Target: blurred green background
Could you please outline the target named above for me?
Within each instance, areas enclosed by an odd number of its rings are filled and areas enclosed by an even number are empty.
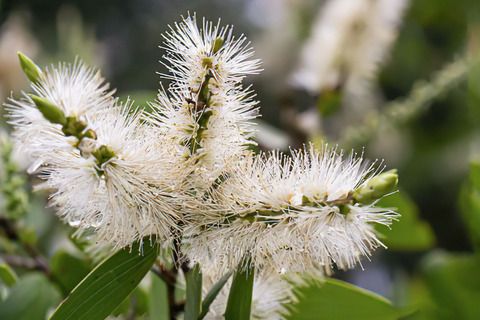
[[[355,103],[342,103],[342,88],[333,91],[336,112],[329,114],[324,109],[329,93],[312,94],[291,85],[290,76],[297,65],[303,44],[311,33],[313,20],[325,1],[303,0],[272,0],[162,1],[158,0],[118,1],[2,0],[0,4],[0,99],[5,100],[13,91],[16,96],[27,84],[17,63],[16,50],[24,51],[42,66],[60,60],[73,61],[76,55],[99,68],[121,97],[133,97],[141,107],[155,97],[160,78],[157,72],[166,72],[158,61],[164,52],[159,46],[167,26],[190,12],[214,21],[221,17],[223,24],[234,24],[236,34],[245,33],[256,50],[255,56],[263,60],[264,73],[247,78],[257,92],[262,114],[259,124],[258,140],[262,148],[288,150],[289,146],[298,147],[309,140],[324,141],[361,152],[363,147],[367,159],[384,159],[388,168],[398,168],[401,192],[383,200],[385,206],[396,207],[403,216],[390,230],[382,230],[388,250],[380,250],[360,268],[347,272],[338,272],[336,276],[387,297],[396,305],[416,310],[409,319],[480,319],[480,258],[474,253],[480,242],[480,142],[480,68],[474,61],[480,50],[480,6],[476,1],[422,0],[412,1],[407,8],[396,39],[385,62],[372,81],[374,104],[361,118],[345,119],[344,115],[356,107]],[[45,194],[30,194],[34,181],[29,180],[25,191],[29,198],[28,214],[18,222],[24,232],[26,241],[38,246],[45,256],[61,260],[58,252],[73,250],[67,236],[71,231],[61,224],[50,209],[45,209]],[[447,77],[439,73],[456,61],[466,63],[459,75],[423,102],[417,90]],[[18,248],[4,234],[0,241],[0,254],[14,254]],[[88,270],[88,256],[73,256],[82,276]],[[61,296],[79,280],[69,278],[57,294]],[[37,286],[46,285],[43,278],[26,279]],[[407,116],[397,118],[395,110],[410,110]],[[312,131],[304,123],[311,122],[321,127]],[[2,202],[4,215],[10,214]],[[466,55],[474,58],[465,62]]]

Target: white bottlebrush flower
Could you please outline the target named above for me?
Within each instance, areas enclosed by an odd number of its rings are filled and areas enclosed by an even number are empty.
[[[79,150],[56,150],[48,165],[40,167],[40,177],[46,180],[36,188],[51,190],[50,203],[65,221],[82,231],[94,231],[96,240],[100,243],[108,244],[116,248],[125,246],[146,236],[155,235],[162,240],[170,238],[173,229],[180,218],[177,206],[181,198],[179,182],[183,180],[184,169],[177,166],[174,155],[168,145],[164,143],[163,148],[156,148],[154,132],[150,127],[141,124],[141,114],[128,114],[130,104],[120,107],[114,107],[97,113],[95,118],[90,121],[90,127],[97,133],[97,140],[85,139],[81,142],[91,142],[93,154],[103,146],[108,146],[108,152],[113,152],[112,157],[101,164],[96,156],[81,154]]]
[[[24,94],[20,100],[11,99],[7,105],[10,121],[14,128],[15,141],[20,150],[27,154],[31,163],[31,172],[36,172],[45,181],[36,188],[51,191],[50,203],[65,221],[79,229],[78,234],[94,232],[96,241],[114,248],[122,247],[151,234],[167,244],[181,217],[177,206],[181,203],[181,192],[187,169],[178,165],[176,152],[162,136],[158,136],[152,125],[143,123],[144,114],[140,112],[130,113],[131,103],[120,104],[98,73],[78,62],[72,65],[64,64],[40,71],[28,58],[20,55],[24,70],[32,83],[35,96]]]
[[[191,178],[198,189],[208,187],[221,173],[226,165],[237,158],[248,149],[248,145],[253,144],[251,140],[253,129],[250,121],[257,116],[256,102],[252,99],[254,94],[247,88],[243,88],[241,83],[244,76],[259,72],[259,61],[250,59],[253,52],[243,35],[237,38],[233,37],[231,26],[223,27],[203,20],[202,28],[198,28],[195,16],[188,16],[181,22],[174,25],[165,36],[164,48],[167,52],[165,59],[169,73],[163,77],[172,81],[168,91],[160,90],[158,100],[155,105],[157,110],[155,117],[163,133],[178,141],[179,145],[184,146],[184,152],[187,157],[196,159],[195,175]]]
[[[277,320],[284,319],[284,315],[287,314],[286,305],[293,302],[292,284],[281,276],[274,274],[264,277],[255,277],[253,286],[251,312],[251,319],[260,320]],[[231,278],[225,285],[216,298],[210,307],[205,319],[210,320],[217,320],[224,319],[224,315],[226,308],[229,293],[231,285]],[[204,274],[203,279],[203,294],[206,295],[213,285],[218,281],[219,275]]]
[[[345,85],[356,91],[375,75],[378,67],[385,59],[396,36],[403,12],[409,0],[330,0],[321,9],[313,27],[312,32],[303,49],[298,68],[293,76],[293,83],[315,93]]]
[[[67,117],[75,117],[87,123],[89,117],[94,117],[96,112],[110,107],[114,104],[113,91],[109,91],[109,86],[97,71],[85,65],[78,60],[73,64],[62,63],[57,66],[52,66],[42,71],[38,81],[31,85],[34,94],[51,102],[61,109]],[[32,168],[33,172],[40,164],[48,163],[50,155],[61,149],[66,151],[70,150],[77,140],[73,137],[66,138],[60,125],[52,123],[46,119],[38,109],[31,97],[23,92],[23,97],[17,100],[12,98],[5,104],[8,113],[9,121],[15,128],[13,135],[20,152],[27,156],[30,160],[35,159]]]
[[[393,210],[375,207],[376,199],[392,191],[396,184],[396,174],[391,172],[380,173],[371,166],[365,165],[362,158],[352,155],[347,157],[333,149],[326,147],[319,153],[311,147],[299,152],[295,152],[291,158],[274,153],[268,156],[263,155],[255,158],[247,158],[225,175],[222,182],[211,193],[211,203],[194,216],[190,231],[192,236],[185,248],[190,259],[206,267],[212,265],[224,270],[235,269],[246,255],[250,255],[256,268],[264,271],[273,270],[281,273],[310,271],[324,268],[328,273],[333,266],[343,269],[351,268],[360,261],[363,256],[369,257],[373,250],[382,245],[375,232],[373,224],[389,225],[398,216]]]

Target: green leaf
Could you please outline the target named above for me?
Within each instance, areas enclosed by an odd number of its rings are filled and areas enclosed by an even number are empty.
[[[168,299],[167,287],[166,283],[157,276],[153,276],[152,279],[150,294],[149,315],[150,315],[149,319],[154,320],[170,320],[169,312]]]
[[[398,319],[400,315],[400,311],[393,306],[388,300],[376,294],[339,280],[329,279],[323,282],[314,280],[306,286],[298,287],[293,290],[299,302],[286,306],[289,313],[285,319],[298,320],[336,320],[340,319],[371,320],[381,320]]]
[[[382,225],[377,225],[376,230],[385,237],[381,239],[389,249],[403,251],[415,251],[426,250],[435,246],[435,238],[432,230],[429,224],[419,218],[419,211],[414,202],[410,199],[406,193],[402,191],[383,198],[376,205],[385,208],[394,208],[397,212],[401,214],[400,218],[392,224],[391,229]]]
[[[186,299],[184,319],[187,320],[197,320],[200,313],[202,293],[202,275],[200,267],[197,262],[192,269],[187,272],[185,277],[186,283]]]
[[[86,261],[71,254],[62,250],[58,250],[51,259],[50,264],[50,268],[55,278],[61,285],[65,295],[69,293],[89,272],[91,269]]]
[[[424,276],[430,293],[437,307],[437,319],[480,319],[480,310],[479,306],[480,296],[480,276],[478,276],[478,270],[480,270],[480,257],[472,255],[454,255],[436,252],[428,256],[425,261],[423,267]]]
[[[18,279],[16,273],[8,265],[4,263],[0,263],[0,279],[6,286],[11,287],[16,283]]]
[[[230,272],[229,272],[223,276],[214,284],[203,300],[202,305],[201,313],[198,318],[199,319],[203,319],[207,314],[211,305],[226,283],[230,277],[232,273]]]
[[[230,320],[246,320],[250,319],[251,308],[254,277],[254,269],[251,267],[240,267],[235,273],[233,279],[228,298],[225,314],[225,319]]]
[[[480,250],[480,163],[472,162],[470,168],[470,172],[468,180],[464,184],[460,193],[460,207],[463,218],[467,225],[469,232],[470,238],[476,250]]]
[[[150,269],[156,259],[158,251],[158,245],[150,245],[150,240],[146,239],[143,242],[142,254],[139,254],[140,244],[134,243],[131,249],[123,249],[101,263],[93,270],[77,285],[66,299],[59,306],[50,319],[52,320],[85,319],[93,320],[106,318],[136,287]]]
[[[45,320],[48,310],[56,305],[60,300],[60,294],[56,289],[47,279],[44,275],[36,273],[31,273],[20,279],[15,286],[11,289],[10,294],[7,299],[0,304],[0,319],[5,320]]]

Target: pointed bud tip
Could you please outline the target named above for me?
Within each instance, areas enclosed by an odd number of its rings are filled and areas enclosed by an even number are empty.
[[[41,71],[39,67],[27,56],[21,52],[17,50],[17,55],[19,59],[20,65],[23,71],[27,77],[31,82],[35,83],[39,80],[41,73]]]
[[[364,204],[369,204],[375,201],[392,192],[397,188],[398,182],[398,176],[397,169],[393,169],[382,173],[372,178],[365,183],[354,191],[353,198],[358,202]]]
[[[64,125],[66,124],[66,117],[63,111],[58,107],[46,99],[32,94],[29,94],[30,97],[36,105],[38,109],[47,120],[53,123]]]
[[[220,37],[218,37],[214,40],[212,48],[212,52],[215,54],[216,53],[220,50],[224,43],[224,39]]]

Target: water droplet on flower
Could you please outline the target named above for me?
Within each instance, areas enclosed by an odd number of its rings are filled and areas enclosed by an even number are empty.
[[[27,171],[28,174],[33,174],[44,164],[44,160],[39,158],[40,159],[35,160],[28,168]]]

